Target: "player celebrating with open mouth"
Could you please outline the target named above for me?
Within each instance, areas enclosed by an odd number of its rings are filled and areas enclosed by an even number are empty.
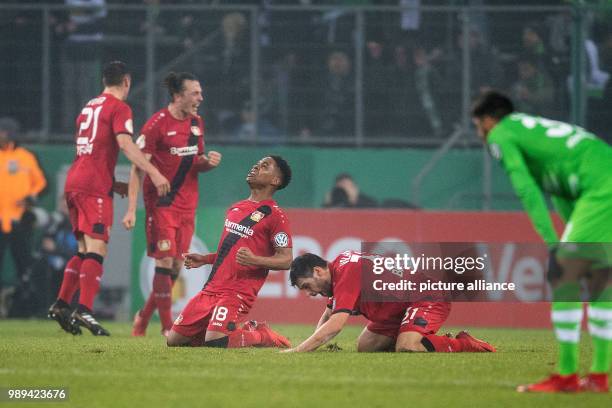
[[[176,320],[167,338],[167,346],[196,346],[234,348],[254,346],[273,347],[290,347],[289,341],[264,324],[251,321],[238,328],[240,321],[245,320],[270,269],[285,270],[289,268],[292,258],[292,244],[288,220],[273,198],[275,192],[286,187],[291,179],[291,169],[285,160],[278,156],[268,156],[256,163],[245,178],[252,192],[247,199],[233,204],[227,211],[222,235],[216,253],[206,255],[194,254],[185,254],[185,267],[195,268],[208,264],[213,265],[209,277],[202,290],[192,298]]]

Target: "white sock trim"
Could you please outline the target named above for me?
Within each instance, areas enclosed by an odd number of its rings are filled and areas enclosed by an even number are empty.
[[[579,323],[582,321],[583,313],[583,309],[574,309],[572,310],[556,310],[551,312],[551,318],[554,323]]]
[[[573,329],[555,328],[555,332],[557,340],[565,342],[578,343],[580,339],[580,332],[579,328]]]

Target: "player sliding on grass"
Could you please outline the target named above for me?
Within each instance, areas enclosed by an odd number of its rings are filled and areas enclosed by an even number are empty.
[[[492,155],[502,163],[535,228],[552,250],[551,265],[559,261],[560,273],[550,275],[553,291],[552,320],[559,346],[558,373],[538,383],[519,387],[519,391],[542,392],[574,392],[582,390],[605,392],[609,390],[608,379],[612,349],[612,287],[608,284],[612,239],[612,148],[583,129],[569,124],[515,112],[511,100],[498,92],[487,92],[474,103],[472,115],[480,137],[488,144]],[[579,381],[577,374],[580,330],[583,315],[579,279],[590,273],[593,281],[599,281],[597,289],[591,294],[588,314],[590,331],[594,345],[593,360],[589,375]],[[542,191],[549,193],[558,212],[566,223],[560,245],[543,196]],[[579,243],[583,245],[568,245],[563,243]]]
[[[449,315],[452,304],[445,302],[385,302],[365,301],[361,299],[361,269],[372,270],[373,266],[372,256],[367,256],[351,251],[345,251],[330,263],[316,255],[308,253],[297,257],[291,264],[290,276],[291,284],[313,296],[320,295],[329,297],[328,305],[320,319],[315,332],[301,344],[285,352],[302,352],[313,351],[333,338],[341,331],[350,315],[362,314],[370,321],[358,338],[357,351],[362,352],[389,351],[436,352],[494,352],[495,348],[489,344],[473,337],[463,330],[455,338],[435,334]]]
[[[247,199],[233,204],[227,211],[222,235],[216,253],[206,255],[194,254],[185,254],[185,267],[195,268],[208,264],[213,264],[210,275],[201,292],[192,298],[176,320],[167,338],[167,346],[199,346],[233,348],[253,346],[276,347],[290,347],[289,341],[273,331],[264,324],[251,321],[238,328],[239,323],[245,319],[267,277],[268,271],[289,269],[292,257],[292,244],[288,220],[272,198],[275,192],[286,187],[291,179],[291,170],[285,160],[278,156],[270,156],[262,159],[253,166],[246,177],[251,193]]]

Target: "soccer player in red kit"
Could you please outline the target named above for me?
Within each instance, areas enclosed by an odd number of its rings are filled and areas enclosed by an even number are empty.
[[[163,333],[167,333],[172,326],[171,305],[171,289],[183,265],[183,254],[188,252],[194,230],[195,212],[198,202],[198,173],[216,168],[220,163],[222,155],[214,150],[204,155],[204,128],[202,118],[197,114],[197,110],[203,99],[201,86],[198,80],[190,73],[176,73],[170,72],[164,80],[164,85],[168,90],[171,100],[169,105],[152,116],[144,126],[137,143],[148,160],[159,169],[164,176],[171,180],[171,192],[162,198],[158,197],[150,178],[145,177],[143,188],[146,216],[147,251],[149,256],[155,259],[155,272],[152,291],[143,308],[135,314],[132,336],[144,336],[149,321],[156,307],[159,312]],[[142,173],[133,165],[129,186],[129,206],[122,223],[128,230],[135,225],[138,192],[141,181]]]
[[[320,319],[315,332],[301,344],[285,352],[303,352],[312,351],[329,341],[341,331],[350,315],[359,314],[363,315],[370,321],[359,337],[356,351],[365,352],[385,351],[474,352],[495,352],[494,348],[489,344],[473,337],[463,330],[455,337],[435,335],[450,313],[451,304],[446,302],[377,302],[361,300],[362,268],[372,270],[372,259],[377,255],[366,255],[352,251],[345,251],[330,263],[316,255],[308,253],[297,257],[292,263],[290,273],[291,284],[312,296],[321,295],[330,298],[326,309]]]
[[[78,253],[67,263],[57,301],[49,308],[48,316],[56,320],[64,330],[73,334],[81,334],[80,326],[84,326],[95,335],[110,335],[97,321],[91,313],[94,299],[99,289],[103,270],[103,260],[106,255],[110,229],[113,221],[113,192],[125,193],[125,183],[115,183],[114,172],[119,150],[123,151],[127,158],[149,175],[159,196],[164,196],[170,189],[170,183],[144,156],[132,140],[133,126],[131,108],[125,103],[130,89],[131,76],[123,62],[115,61],[107,64],[103,71],[104,90],[101,94],[87,103],[76,120],[76,156],[68,172],[65,185],[65,196],[74,233],[78,241]],[[79,303],[77,309],[70,313],[70,304],[75,292],[80,288]]]
[[[290,347],[288,340],[271,330],[267,325],[251,321],[238,328],[239,323],[245,319],[267,277],[268,271],[289,269],[292,257],[292,243],[288,220],[273,198],[275,192],[287,186],[291,178],[291,170],[285,160],[278,156],[268,156],[256,163],[249,172],[246,179],[251,191],[249,198],[232,205],[227,211],[222,235],[216,253],[206,255],[188,254],[184,257],[187,269],[209,264],[213,265],[210,275],[202,290],[192,298],[175,321],[167,338],[167,346],[199,346],[233,348],[253,346]]]

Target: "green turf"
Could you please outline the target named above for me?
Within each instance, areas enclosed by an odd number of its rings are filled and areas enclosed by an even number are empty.
[[[460,353],[450,354],[418,353],[356,353],[354,345],[360,327],[347,327],[336,340],[343,350],[336,352],[321,351],[305,354],[279,354],[275,349],[250,349],[228,350],[197,348],[167,348],[155,326],[146,338],[129,338],[130,326],[124,323],[108,323],[111,338],[96,338],[87,333],[75,338],[61,331],[53,321],[0,321],[0,387],[69,387],[69,401],[61,403],[0,403],[0,407],[54,406],[103,407],[298,407],[467,407],[612,407],[610,395],[585,394],[573,395],[525,395],[514,392],[516,384],[540,379],[554,368],[555,348],[551,331],[474,329],[473,335],[488,340],[499,348],[499,353]],[[313,328],[304,326],[276,326],[295,343],[303,340]],[[587,334],[583,341],[581,365],[582,373],[588,366],[591,352]]]

